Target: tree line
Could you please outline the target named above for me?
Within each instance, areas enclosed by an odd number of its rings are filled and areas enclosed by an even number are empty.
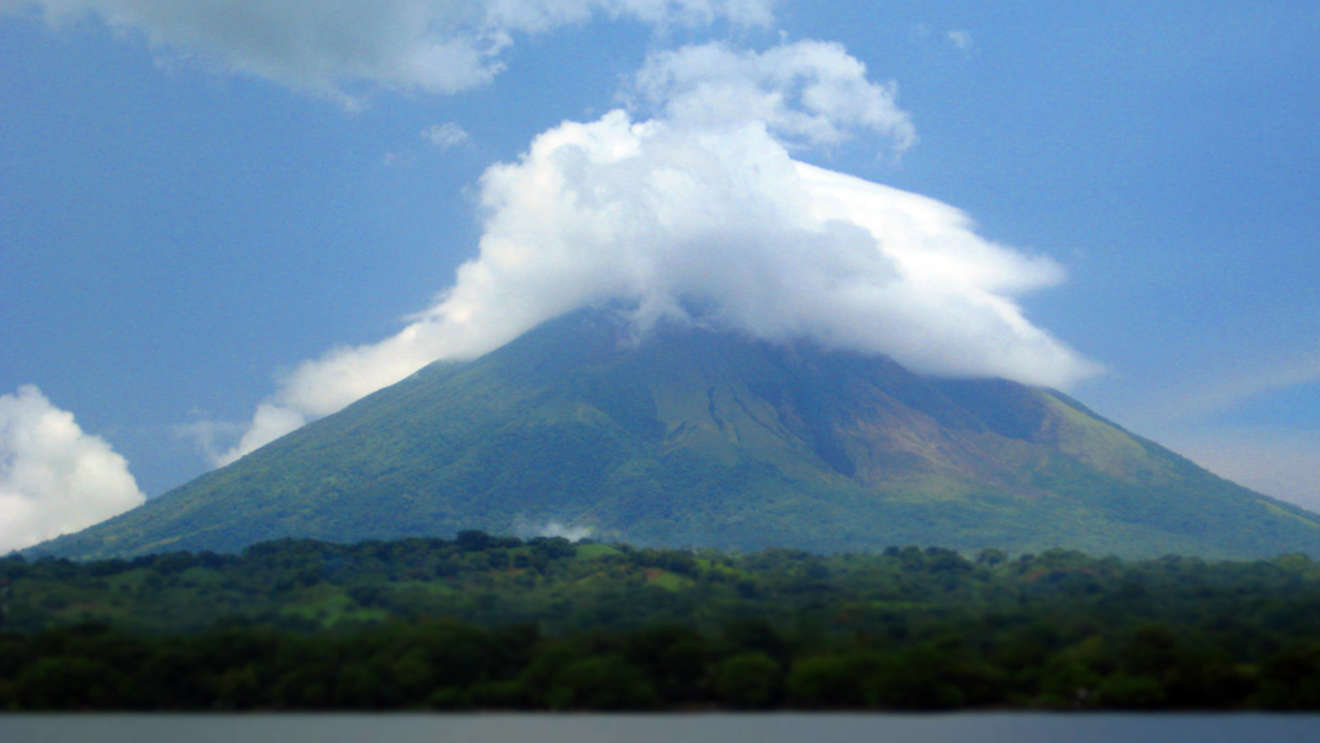
[[[893,548],[877,554],[814,555],[790,550],[737,554],[508,538],[467,531],[454,540],[410,540],[343,545],[291,540],[257,545],[238,555],[172,553],[112,562],[0,559],[0,709],[686,709],[725,708],[879,709],[1032,708],[1065,709],[1320,709],[1320,566],[1300,554],[1252,562],[1213,562],[1177,557],[1131,562],[1061,551],[1013,556],[992,549],[970,556],[936,548]]]

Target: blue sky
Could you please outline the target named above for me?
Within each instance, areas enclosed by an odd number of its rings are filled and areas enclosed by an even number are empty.
[[[154,496],[206,470],[240,443],[263,403],[284,428],[320,415],[430,354],[476,352],[554,310],[614,291],[659,305],[675,292],[727,292],[730,321],[767,336],[800,332],[892,355],[935,372],[992,372],[1061,386],[1102,414],[1261,491],[1320,509],[1320,180],[1320,8],[1308,2],[904,3],[601,0],[444,4],[421,0],[329,4],[120,0],[0,1],[0,468],[0,506],[98,519],[135,499],[118,474],[126,466],[140,495]],[[784,229],[807,226],[807,196],[837,191],[843,244],[918,217],[963,247],[951,266],[1003,274],[941,290],[908,274],[902,247],[926,238],[900,233],[897,257],[844,272],[884,286],[896,269],[901,292],[877,303],[847,304],[801,290],[776,324],[752,327],[756,294],[703,279],[710,241],[736,243],[720,259],[753,272],[816,270],[810,256],[852,260],[824,242],[807,255],[736,221],[744,207],[797,215]],[[568,173],[577,188],[608,192],[609,214],[626,214],[593,245],[582,212],[536,211],[567,192],[536,190]],[[987,329],[967,358],[884,330],[913,322],[948,345],[995,313],[1026,318],[1017,331]],[[62,473],[90,461],[118,483],[111,503],[92,508]],[[692,193],[665,204],[636,185],[691,160]],[[737,183],[748,162],[787,168],[788,158],[822,170],[787,173],[781,191]],[[480,340],[461,347],[429,320],[468,311],[501,316],[476,326]],[[656,244],[603,263],[596,256],[654,218]],[[359,386],[325,392],[326,375],[357,359],[373,370]],[[838,173],[914,193],[961,210],[974,226],[928,203],[839,179]],[[597,153],[579,173],[532,144]],[[542,224],[567,246],[554,264],[528,234]],[[402,350],[390,339],[411,323],[433,340]],[[600,163],[608,148],[636,147],[640,163]],[[800,96],[804,79],[828,82],[825,104]],[[455,277],[465,260],[495,269],[493,278]],[[900,221],[868,226],[866,214],[884,207]],[[711,139],[728,158],[700,166]],[[709,112],[748,95],[740,111]],[[852,335],[861,316],[878,329]],[[822,268],[822,286],[845,278]],[[706,215],[694,202],[725,204]]]

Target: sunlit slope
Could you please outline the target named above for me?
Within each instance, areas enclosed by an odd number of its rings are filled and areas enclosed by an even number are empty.
[[[800,345],[786,347],[688,327],[662,327],[637,340],[629,327],[607,311],[566,315],[473,362],[438,364],[109,522],[43,545],[38,551],[84,558],[180,549],[235,550],[254,542],[287,536],[346,541],[419,535],[451,535],[462,529],[529,534],[551,523],[592,529],[594,537],[655,544],[752,548],[782,546],[824,551],[877,549],[906,544],[1033,551],[1055,546],[1126,555],[1270,556],[1297,550],[1320,556],[1320,518],[1237,486],[1148,441],[1133,436],[1058,393],[999,380],[948,380],[912,374],[891,361]]]

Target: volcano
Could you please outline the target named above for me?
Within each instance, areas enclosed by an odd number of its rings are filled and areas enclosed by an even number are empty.
[[[114,519],[35,547],[33,553],[91,559],[178,550],[236,551],[256,542],[289,536],[337,541],[452,535],[466,528],[526,536],[570,530],[634,544],[749,550],[778,546],[824,552],[876,550],[906,544],[1025,552],[1060,547],[1125,556],[1190,555],[1243,558],[1302,552],[1320,556],[1320,517],[1215,476],[1165,448],[1126,431],[1059,392],[998,379],[951,379],[914,374],[886,358],[828,349],[806,342],[776,344],[687,322],[664,322],[642,334],[616,311],[594,308],[564,315],[473,361],[440,362]]]

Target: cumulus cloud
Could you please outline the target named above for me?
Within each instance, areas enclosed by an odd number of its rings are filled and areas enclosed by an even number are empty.
[[[762,122],[784,143],[803,145],[833,145],[842,142],[861,128],[891,138],[895,149],[904,151],[916,141],[915,129],[908,114],[896,104],[897,86],[892,81],[882,84],[868,81],[865,65],[834,42],[806,41],[790,44],[782,44],[764,52],[734,50],[722,44],[705,44],[652,55],[636,78],[635,94],[662,111],[665,118],[693,125],[710,126],[754,120]]]
[[[446,123],[433,125],[422,131],[422,137],[433,145],[442,149],[448,149],[463,143],[469,139],[469,133],[459,125],[453,122],[444,122]]]
[[[722,20],[738,25],[763,26],[771,22],[771,0],[320,0],[308,3],[297,0],[0,0],[0,11],[37,10],[53,25],[95,16],[117,31],[142,37],[161,53],[204,61],[220,69],[250,75],[340,101],[351,107],[361,104],[360,86],[448,94],[484,85],[503,69],[503,53],[519,34],[535,34],[601,17],[630,19],[655,26],[702,26]]]
[[[145,500],[125,462],[103,439],[83,432],[72,414],[53,406],[35,386],[23,386],[13,395],[0,395],[0,552],[23,548],[91,525],[141,504]]]
[[[916,370],[941,374],[1006,377],[1034,384],[1068,386],[1098,368],[1026,319],[1015,297],[1062,281],[1065,272],[1048,258],[1028,255],[978,236],[966,214],[938,201],[799,162],[784,139],[827,143],[879,131],[899,146],[911,139],[908,120],[886,95],[850,98],[841,91],[880,91],[861,77],[863,68],[835,46],[800,41],[756,56],[708,46],[663,53],[647,63],[634,87],[653,96],[655,113],[649,119],[618,109],[590,122],[567,122],[539,135],[518,161],[493,165],[479,181],[484,227],[477,256],[460,267],[452,287],[397,335],[376,344],[344,348],[298,366],[259,408],[243,440],[220,460],[226,462],[442,358],[469,358],[496,348],[537,324],[578,307],[622,301],[635,305],[639,327],[692,306],[703,307],[701,321],[776,341],[809,338],[828,346],[887,355]],[[694,104],[719,88],[752,103],[713,114]],[[710,86],[699,75],[700,59],[725,60],[710,69]]]

